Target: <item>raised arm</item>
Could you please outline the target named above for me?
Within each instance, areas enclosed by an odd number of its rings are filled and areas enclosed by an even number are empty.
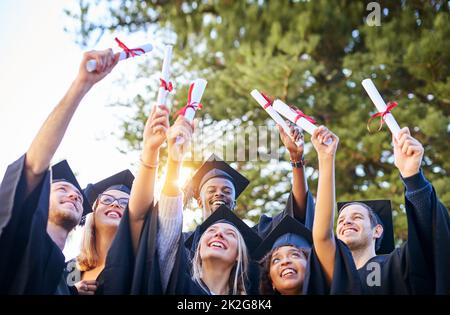
[[[308,187],[305,174],[304,167],[303,165],[299,167],[293,167],[292,171],[293,175],[293,183],[292,190],[295,204],[294,209],[294,214],[295,218],[302,220],[304,219],[306,215],[307,197]],[[295,162],[299,164],[304,164],[303,163],[304,142],[298,147],[291,138],[292,137],[296,141],[302,138],[303,141],[303,136],[299,129],[291,125],[291,136],[287,135],[279,125],[278,128],[280,135],[282,141],[289,153],[291,162]],[[290,125],[288,121],[288,125]]]
[[[193,128],[181,115],[176,121],[172,127],[170,127],[167,133],[168,149],[168,168],[166,177],[159,203],[158,214],[158,227],[157,246],[158,257],[160,264],[163,292],[165,292],[175,264],[177,254],[181,255],[184,253],[177,253],[180,248],[184,249],[184,245],[179,242],[183,241],[182,232],[182,228],[183,218],[182,214],[183,206],[183,200],[181,191],[178,182],[179,173],[184,155],[189,147]],[[178,136],[182,136],[185,140],[182,145],[177,145],[176,140]]]
[[[71,119],[81,100],[92,87],[96,83],[103,79],[114,68],[117,63],[118,59],[110,49],[102,51],[93,51],[84,53],[77,76],[64,96],[48,117],[40,129],[30,146],[26,154],[25,166],[27,182],[27,195],[36,187],[45,171],[48,169],[52,158],[61,142]],[[96,71],[90,72],[86,72],[86,64],[89,59],[94,59],[98,62]]]
[[[324,271],[328,283],[330,284],[332,280],[334,269],[334,262],[336,249],[336,245],[333,231],[334,221],[335,193],[335,155],[339,140],[333,133],[323,126],[321,126],[313,132],[312,142],[318,154],[319,168],[319,175],[317,196],[314,220],[313,229],[313,241],[315,250],[320,263]],[[328,138],[332,138],[332,143],[328,145],[324,145]]]
[[[136,177],[131,190],[129,205],[130,227],[134,252],[136,253],[142,228],[147,214],[154,201],[154,196],[155,180],[158,167],[159,150],[166,138],[166,133],[169,126],[169,110],[165,105],[160,105],[158,111],[154,105],[144,128],[143,138],[144,138],[141,156],[141,163]]]

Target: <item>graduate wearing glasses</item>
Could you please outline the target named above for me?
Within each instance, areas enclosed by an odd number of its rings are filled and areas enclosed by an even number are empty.
[[[75,284],[79,294],[88,295],[97,294],[101,294],[100,290],[96,290],[98,285],[102,286],[103,281],[102,272],[104,268],[107,254],[129,201],[129,197],[134,177],[129,170],[124,170],[97,183],[88,185],[84,191],[93,210],[93,212],[86,215],[84,219],[84,228],[80,253],[76,259],[76,267],[81,272],[80,277],[81,281]]]

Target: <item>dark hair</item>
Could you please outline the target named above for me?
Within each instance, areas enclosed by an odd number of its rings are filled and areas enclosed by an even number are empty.
[[[296,248],[303,253],[303,254],[307,260],[310,252],[310,251],[304,248],[300,248],[294,245],[286,244],[273,249],[264,256],[259,262],[260,266],[261,266],[260,271],[260,285],[259,290],[261,295],[279,295],[280,293],[273,289],[272,278],[271,280],[270,274],[271,258],[274,252],[281,247],[286,246],[292,246]]]
[[[361,202],[351,202],[346,204],[341,208],[339,212],[341,212],[346,207],[355,205],[360,206],[365,209],[367,210],[369,218],[371,224],[371,228],[375,227],[379,224],[383,226],[383,225],[381,221],[378,216],[372,208],[366,204]],[[383,232],[379,238],[375,241],[375,250],[378,251],[381,245],[384,234],[384,230]]]

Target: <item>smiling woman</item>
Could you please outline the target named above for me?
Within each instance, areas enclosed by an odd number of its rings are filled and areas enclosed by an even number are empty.
[[[97,287],[97,283],[102,281],[101,272],[103,271],[107,254],[112,241],[117,231],[120,222],[128,203],[131,188],[134,177],[129,170],[125,170],[94,184],[88,185],[85,192],[94,212],[89,214],[85,218],[85,224],[80,253],[76,259],[78,268],[81,272],[81,281],[75,284],[79,293],[88,295],[96,293]]]
[[[262,266],[260,277],[260,293],[264,295],[280,294],[283,295],[298,295],[303,293],[303,286],[305,277],[307,270],[307,262],[312,244],[312,239],[311,232],[302,224],[298,222],[292,217],[286,216],[264,240],[255,253],[255,257],[259,260]]]

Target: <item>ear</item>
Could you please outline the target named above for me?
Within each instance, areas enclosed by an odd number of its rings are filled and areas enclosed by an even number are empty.
[[[380,238],[383,233],[384,230],[382,225],[381,224],[377,224],[374,229],[374,236],[376,239]]]
[[[201,198],[201,194],[197,199],[198,206],[201,208],[203,208],[202,199]]]
[[[94,203],[92,207],[92,209],[93,211],[91,212],[95,212],[99,204],[99,199],[97,198]]]

